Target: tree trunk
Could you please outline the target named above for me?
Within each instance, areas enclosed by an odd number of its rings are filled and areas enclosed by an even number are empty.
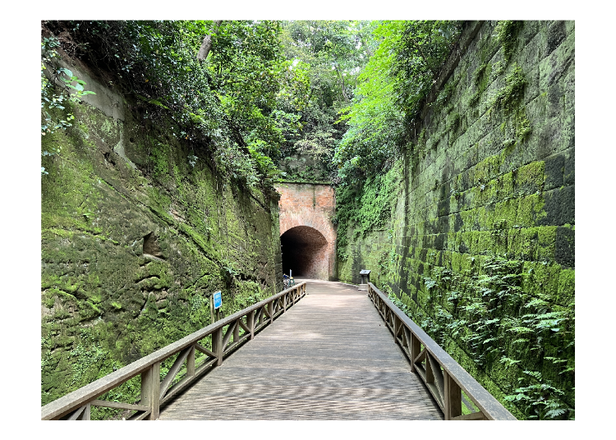
[[[206,35],[204,38],[201,46],[197,56],[199,62],[203,62],[208,56],[211,49],[212,42],[211,39],[211,35]],[[215,23],[216,27],[214,33],[217,32],[223,20],[216,20]]]

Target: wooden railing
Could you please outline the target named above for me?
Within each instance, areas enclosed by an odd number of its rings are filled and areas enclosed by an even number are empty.
[[[91,408],[95,406],[113,408],[126,412],[125,418],[130,420],[157,419],[162,405],[190,386],[198,379],[223,363],[224,359],[246,342],[253,339],[255,335],[303,297],[306,293],[306,283],[302,282],[275,295],[193,333],[174,343],[167,346],[42,407],[42,420],[62,419],[85,420],[90,419]],[[141,396],[137,403],[125,403],[98,399],[111,390],[138,376],[141,375]],[[174,362],[161,382],[161,363],[171,358]],[[205,354],[196,361],[196,351]]]
[[[411,365],[411,370],[421,378],[443,413],[446,420],[517,420],[514,416],[504,407],[446,352],[403,312],[389,300],[390,299],[371,283],[368,283],[368,295],[395,338]],[[466,407],[466,411],[462,410],[462,405]]]

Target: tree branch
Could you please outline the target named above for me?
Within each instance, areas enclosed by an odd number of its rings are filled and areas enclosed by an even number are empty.
[[[339,68],[338,64],[335,64],[335,69],[338,74],[339,80],[340,78],[341,88],[342,94],[346,102],[350,101],[350,99],[347,95],[345,91],[345,83],[342,75]]]

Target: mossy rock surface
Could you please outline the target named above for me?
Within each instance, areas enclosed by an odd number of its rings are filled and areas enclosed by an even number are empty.
[[[106,374],[179,339],[210,323],[209,296],[218,289],[223,292],[223,314],[228,315],[281,290],[281,270],[277,199],[270,196],[275,190],[248,189],[226,181],[212,171],[205,161],[190,166],[187,145],[168,138],[164,127],[143,129],[139,117],[125,101],[118,101],[124,108],[122,121],[88,104],[77,104],[72,110],[76,117],[73,126],[43,138],[43,149],[60,150],[57,155],[43,157],[47,174],[42,176],[41,264],[42,347],[42,404],[46,404]],[[131,400],[139,390],[132,384],[117,390],[117,398]]]

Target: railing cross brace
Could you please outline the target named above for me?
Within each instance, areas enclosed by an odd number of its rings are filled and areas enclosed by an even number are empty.
[[[289,297],[294,304],[306,295],[306,283],[303,282],[207,326],[194,333],[124,367],[43,407],[41,415],[44,420],[65,418],[72,419],[90,419],[91,406],[99,406],[130,411],[134,413],[129,419],[158,419],[160,412],[160,406],[190,385],[201,376],[208,373],[213,368],[222,364],[225,356],[240,347],[242,343],[253,339],[258,331],[270,324],[281,314],[290,308]],[[140,399],[137,404],[99,400],[98,398],[114,388],[140,375],[141,379]],[[164,379],[160,381],[160,364],[176,355],[173,365]],[[207,356],[197,368],[196,361],[196,351],[202,352]],[[211,336],[211,350],[198,343]],[[173,384],[174,379],[180,374],[185,362],[186,374]],[[240,337],[240,327],[244,330],[245,334]],[[241,320],[246,317],[246,324]]]

